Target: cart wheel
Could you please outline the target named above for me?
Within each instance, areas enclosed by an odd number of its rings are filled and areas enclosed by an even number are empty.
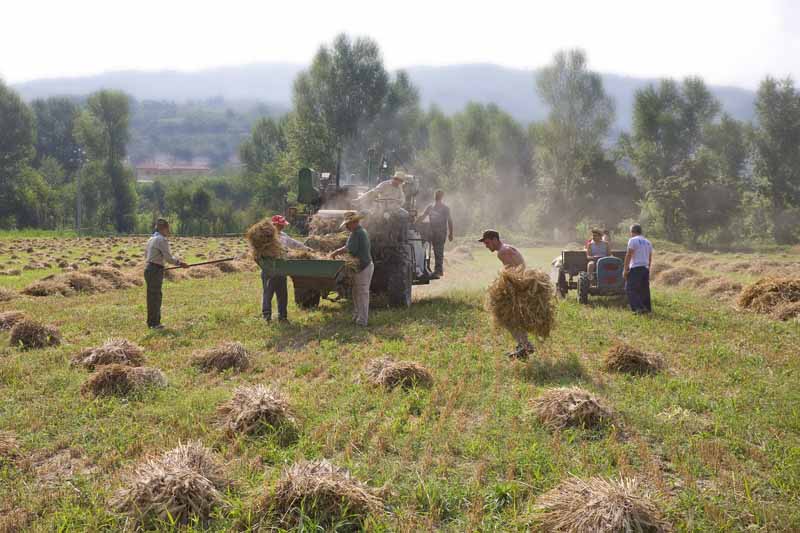
[[[309,309],[318,307],[320,302],[321,296],[320,292],[318,290],[312,289],[295,288],[294,293],[295,303],[300,307],[304,309]]]
[[[584,304],[588,304],[589,288],[590,281],[587,273],[582,271],[579,275],[577,285],[578,299],[579,303]]]
[[[555,293],[557,297],[562,298],[566,298],[569,289],[567,283],[565,274],[563,271],[559,271],[557,276],[557,280],[555,286]]]

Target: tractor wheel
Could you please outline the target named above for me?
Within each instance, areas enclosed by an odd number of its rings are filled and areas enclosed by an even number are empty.
[[[403,247],[398,249],[396,254],[386,263],[387,273],[387,293],[389,306],[394,307],[408,307],[411,305],[412,279],[413,274],[411,261],[407,249]]]
[[[312,309],[319,306],[321,295],[319,291],[314,289],[299,288],[295,287],[294,293],[295,303],[300,307],[304,309]]]
[[[590,280],[587,272],[581,272],[579,275],[577,285],[578,299],[579,303],[584,304],[588,304],[589,288]]]

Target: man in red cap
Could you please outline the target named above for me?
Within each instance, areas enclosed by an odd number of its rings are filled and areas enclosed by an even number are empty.
[[[262,316],[266,321],[270,321],[272,316],[272,302],[273,296],[277,296],[278,313],[279,321],[285,322],[288,321],[287,311],[288,303],[288,297],[287,280],[286,276],[280,275],[269,276],[263,269],[261,275],[263,288],[262,301]],[[283,229],[290,224],[288,222],[283,215],[274,215],[271,219],[272,223],[278,231],[278,236],[281,244],[287,248],[307,248],[305,245],[283,233]]]

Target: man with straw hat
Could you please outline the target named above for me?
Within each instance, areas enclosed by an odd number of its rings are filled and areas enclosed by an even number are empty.
[[[155,231],[146,244],[146,264],[144,275],[146,290],[147,312],[147,326],[152,329],[163,329],[161,322],[162,289],[165,271],[165,262],[185,268],[187,264],[172,255],[167,239],[170,235],[170,226],[167,220],[159,218],[156,223]]]
[[[489,250],[497,253],[497,256],[506,269],[518,268],[525,269],[525,260],[517,248],[513,246],[503,243],[500,239],[499,231],[491,229],[486,229],[479,241]],[[515,350],[507,353],[508,357],[524,359],[534,352],[534,345],[530,342],[527,331],[521,330],[514,330],[510,329],[509,331],[514,339],[518,342]]]
[[[389,209],[402,208],[405,203],[405,196],[402,187],[406,179],[406,175],[401,171],[396,171],[390,180],[379,183],[377,186],[358,197],[356,201],[359,205],[366,206],[377,200],[380,206]]]
[[[329,257],[334,258],[343,253],[348,252],[358,260],[358,270],[353,279],[352,297],[353,301],[353,318],[356,324],[362,326],[367,326],[368,322],[371,278],[374,272],[374,265],[372,261],[370,240],[368,234],[360,223],[363,217],[354,211],[347,211],[344,216],[344,221],[341,226],[346,228],[350,233],[345,245],[331,253]]]
[[[262,293],[262,316],[264,320],[271,321],[272,315],[272,304],[273,296],[277,297],[278,315],[280,322],[288,322],[288,297],[287,278],[283,275],[268,275],[266,271],[262,269],[261,275],[263,292]],[[294,249],[307,249],[307,247],[298,241],[286,235],[283,231],[290,223],[281,215],[275,215],[270,219],[278,234],[278,240],[284,247]]]

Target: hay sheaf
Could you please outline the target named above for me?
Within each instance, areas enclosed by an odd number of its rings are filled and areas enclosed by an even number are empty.
[[[221,276],[222,272],[217,268],[213,265],[203,265],[201,266],[193,267],[188,269],[188,277],[194,279],[202,279],[215,278]]]
[[[800,302],[800,277],[767,277],[759,280],[743,289],[738,298],[738,304],[740,308],[767,314],[773,312],[777,307],[796,302]]]
[[[637,478],[605,479],[596,477],[585,480],[575,477],[566,480],[553,489],[539,497],[535,509],[536,519],[541,531],[564,533],[612,533],[627,532],[650,533],[666,533],[672,531],[671,525],[664,517],[652,499],[651,492],[642,487]]]
[[[0,313],[0,331],[7,330],[11,330],[15,324],[27,318],[24,312],[16,311],[8,311]]]
[[[774,309],[771,315],[774,319],[785,321],[797,318],[800,318],[800,301],[796,302],[792,302],[779,305]]]
[[[83,272],[76,271],[74,272],[69,272],[63,276],[64,281],[76,292],[83,293],[89,293],[106,292],[112,288],[111,284],[107,282],[102,278],[95,277]]]
[[[216,347],[195,353],[192,358],[192,365],[197,367],[203,371],[209,371],[213,370],[222,371],[229,369],[244,370],[250,365],[250,358],[244,346],[238,342],[225,342]]]
[[[72,359],[71,364],[75,366],[82,366],[89,370],[93,370],[98,366],[117,364],[135,367],[142,366],[145,362],[142,348],[128,339],[109,339],[102,345],[97,347],[84,349]]]
[[[68,296],[74,291],[64,279],[46,279],[33,282],[23,289],[22,293],[30,296],[43,297],[57,295]]]
[[[166,378],[159,369],[150,367],[133,367],[117,364],[113,364],[99,367],[97,371],[91,375],[83,385],[81,390],[83,394],[97,396],[108,396],[112,395],[123,396],[152,387],[165,387],[167,383]]]
[[[14,347],[18,347],[24,350],[45,348],[51,346],[58,346],[61,342],[61,335],[58,329],[53,326],[41,324],[31,319],[21,319],[11,329],[10,346]]]
[[[324,217],[318,214],[316,214],[311,217],[309,224],[309,234],[316,236],[333,234],[337,233],[341,233],[341,223],[344,217],[328,216]]]
[[[147,458],[128,475],[123,487],[117,491],[111,502],[114,510],[130,515],[139,525],[148,526],[171,523],[186,524],[195,519],[204,522],[209,519],[214,510],[224,505],[223,492],[231,483],[220,464],[211,451],[198,442],[191,442],[157,456]]]
[[[287,259],[294,260],[320,260],[327,259],[327,256],[321,253],[312,250],[302,249],[289,249],[286,255]]]
[[[486,306],[493,316],[496,324],[512,331],[525,331],[547,339],[555,323],[555,306],[553,286],[547,274],[539,270],[531,269],[514,268],[502,270],[495,281],[489,287],[486,302]]]
[[[268,427],[275,429],[295,426],[296,422],[288,402],[284,396],[277,390],[261,385],[238,387],[230,400],[218,408],[221,424],[227,435],[231,437],[240,434],[254,435],[259,433]]]
[[[405,389],[411,388],[416,386],[429,388],[433,382],[433,377],[429,370],[420,364],[413,361],[395,361],[390,358],[380,358],[371,360],[366,364],[365,373],[368,381],[374,385],[382,386],[391,389],[399,386]]]
[[[604,369],[611,371],[635,374],[646,374],[655,373],[664,368],[664,362],[662,357],[658,354],[640,351],[622,342],[618,342],[607,351],[604,358]]]
[[[696,269],[689,267],[679,266],[661,272],[656,278],[659,283],[668,286],[675,286],[679,285],[689,278],[697,278],[702,276],[702,273]]]
[[[12,300],[18,297],[20,295],[16,291],[4,287],[0,287],[0,302],[7,302]]]
[[[102,279],[115,289],[124,289],[136,286],[142,286],[143,280],[137,275],[133,275],[123,272],[118,269],[107,267],[93,267],[88,270],[88,274],[98,279]]]
[[[263,496],[259,506],[259,514],[277,521],[284,527],[289,528],[301,525],[304,516],[311,518],[319,527],[328,530],[345,522],[352,523],[346,531],[362,531],[364,519],[370,515],[379,513],[383,510],[384,504],[378,492],[352,477],[348,470],[335,466],[326,460],[297,462],[284,471],[273,493]]]
[[[280,243],[277,230],[269,218],[265,218],[248,228],[245,236],[252,249],[254,258],[264,257],[279,258],[284,255],[284,248]]]
[[[234,261],[226,261],[218,263],[214,265],[220,272],[225,273],[237,273],[243,270],[241,266],[238,262]]]
[[[559,430],[571,427],[594,429],[601,428],[613,422],[615,415],[613,409],[607,405],[604,401],[587,391],[578,387],[563,387],[548,390],[531,402],[535,414],[544,425],[552,429]]]
[[[329,253],[344,246],[350,234],[346,232],[334,232],[336,233],[324,234],[313,234],[305,240],[305,245],[314,250],[325,253]]]
[[[724,278],[716,278],[709,281],[703,288],[704,292],[712,296],[729,297],[737,294],[741,291],[742,287],[741,283]]]

